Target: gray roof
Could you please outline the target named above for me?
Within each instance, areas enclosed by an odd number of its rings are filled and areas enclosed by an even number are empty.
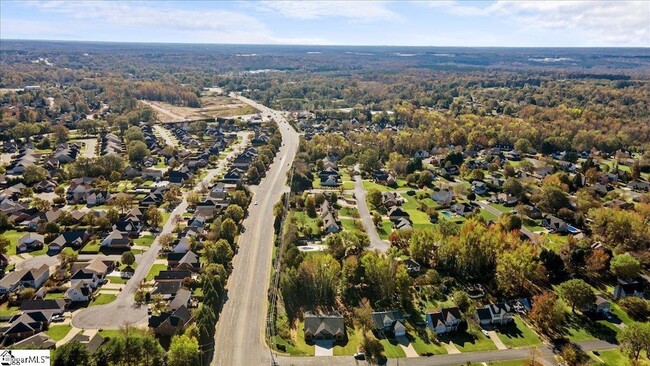
[[[328,336],[333,336],[339,334],[345,334],[345,325],[343,316],[338,314],[326,315],[309,313],[304,316],[304,332],[313,336],[321,335]]]

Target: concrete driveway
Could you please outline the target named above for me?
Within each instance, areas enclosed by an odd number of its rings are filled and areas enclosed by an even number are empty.
[[[331,340],[319,340],[315,342],[315,355],[316,357],[329,356],[333,356],[333,341]]]

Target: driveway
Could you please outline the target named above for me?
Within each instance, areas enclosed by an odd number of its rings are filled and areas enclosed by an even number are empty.
[[[488,335],[489,337],[493,342],[499,351],[500,350],[504,350],[509,348],[502,342],[502,341],[498,336],[497,332],[493,330],[492,331],[488,331]]]
[[[354,192],[357,203],[357,207],[363,226],[369,237],[370,241],[370,248],[384,252],[385,252],[390,248],[390,244],[384,241],[379,237],[366,201],[366,192],[360,175],[355,175],[355,187]]]
[[[315,351],[314,355],[317,357],[329,356],[333,356],[333,341],[331,340],[320,340],[315,342]]]
[[[406,336],[401,336],[396,338],[400,346],[403,350],[404,351],[407,358],[420,357]]]
[[[503,213],[489,204],[488,202],[482,201],[475,201],[478,205],[499,218],[501,217]],[[524,227],[522,227],[519,231],[529,237],[531,241],[536,243],[541,239],[539,234],[535,233]]]
[[[167,145],[174,146],[178,145],[177,144],[177,143],[174,139],[171,134],[167,129],[162,127],[159,125],[154,125],[154,128],[163,139]]]

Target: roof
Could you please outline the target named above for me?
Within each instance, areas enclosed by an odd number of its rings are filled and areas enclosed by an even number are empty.
[[[398,322],[404,322],[404,318],[402,312],[398,310],[392,310],[394,311],[373,312],[371,316],[374,324],[375,329],[392,328]]]
[[[482,308],[476,309],[476,314],[480,321],[481,320],[492,320],[492,315],[489,308],[486,307]]]
[[[91,354],[95,352],[102,344],[104,342],[104,338],[98,333],[95,333],[92,337],[79,333],[73,337],[69,342],[78,342],[84,344],[88,349]]]
[[[49,336],[41,332],[13,344],[13,347],[21,349],[32,349],[36,348],[43,349],[43,348],[48,349],[56,347],[56,342],[52,340]]]
[[[427,318],[430,318],[432,326],[436,327],[439,325],[445,325],[450,322],[457,319],[461,319],[461,313],[458,307],[452,307],[450,308],[446,308],[431,312],[427,313]]]
[[[187,306],[189,301],[191,297],[191,291],[188,290],[184,288],[180,288],[182,289],[179,289],[174,298],[168,305],[167,310],[169,311],[173,311],[178,309],[182,306]]]
[[[182,280],[186,278],[191,277],[191,273],[192,272],[183,270],[179,271],[167,270],[162,270],[164,271],[160,271],[158,275],[154,277],[155,282],[156,281],[165,280]]]
[[[43,300],[25,300],[21,305],[20,310],[24,311],[37,310],[51,310],[60,311],[64,310],[66,305],[66,301],[62,299],[47,299]]]
[[[173,295],[178,293],[178,292],[182,287],[182,280],[172,281],[162,282],[156,283],[156,284],[151,294]]]
[[[71,276],[70,280],[83,280],[88,279],[86,280],[91,280],[96,277],[96,273],[93,271],[87,270],[89,269],[82,268],[77,271]]]
[[[39,278],[44,274],[47,272],[49,273],[49,267],[45,264],[44,264],[37,268],[32,268],[30,269],[22,276],[21,281],[31,281]]]
[[[343,316],[338,314],[326,315],[309,313],[304,315],[304,332],[313,336],[321,334],[324,335],[330,335],[345,334],[345,325]]]

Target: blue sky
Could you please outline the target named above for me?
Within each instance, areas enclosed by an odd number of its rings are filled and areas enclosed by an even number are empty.
[[[0,4],[0,39],[41,39],[101,41],[199,43],[366,45],[553,47],[586,47],[623,46],[650,47],[650,1],[369,1],[94,1],[24,1],[2,0]]]

